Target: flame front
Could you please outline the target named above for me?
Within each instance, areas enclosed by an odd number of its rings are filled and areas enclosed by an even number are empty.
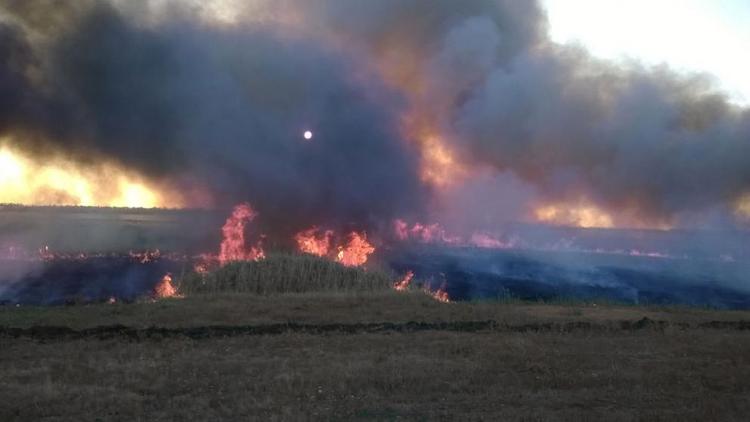
[[[353,267],[360,266],[366,263],[370,254],[375,253],[375,248],[368,242],[364,233],[352,232],[349,236],[349,240],[346,246],[341,246],[338,248],[337,261],[343,265]]]
[[[437,242],[441,243],[454,244],[462,242],[460,238],[456,236],[449,235],[443,227],[439,223],[425,224],[416,221],[411,227],[403,220],[397,218],[394,222],[394,233],[398,240],[415,240],[424,243],[432,243]]]
[[[735,210],[735,214],[742,218],[747,219],[745,220],[750,220],[750,194],[745,195],[737,202]]]
[[[84,166],[64,158],[45,159],[44,164],[36,162],[26,155],[0,141],[0,203],[13,203],[27,205],[61,205],[84,206],[136,207],[143,208],[166,207],[174,208],[183,206],[180,195],[151,183],[113,163],[99,163],[89,166]]]
[[[537,221],[549,224],[574,226],[585,228],[614,228],[613,219],[609,214],[594,206],[587,205],[581,206],[567,205],[561,204],[559,205],[552,205],[542,206],[534,210],[534,215]]]
[[[331,240],[333,235],[333,231],[327,230],[321,233],[316,226],[295,235],[295,242],[296,240],[300,252],[322,257],[329,254],[331,246]]]
[[[404,278],[394,284],[394,289],[397,291],[404,291],[408,289],[411,282],[414,276],[414,272],[412,271],[408,271],[404,277]]]
[[[164,275],[160,281],[154,288],[153,294],[154,298],[159,299],[178,297],[177,289],[172,285],[172,277],[169,273]]]
[[[264,251],[260,242],[255,246],[247,250],[245,243],[245,231],[246,225],[254,219],[257,215],[249,203],[243,203],[236,206],[222,228],[223,239],[220,247],[220,251],[218,259],[221,266],[232,261],[259,260],[265,257]]]

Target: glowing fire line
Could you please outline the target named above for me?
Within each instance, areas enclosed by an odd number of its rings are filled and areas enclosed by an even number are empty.
[[[0,139],[0,203],[11,203],[27,205],[61,205],[84,206],[136,207],[143,208],[166,207],[174,208],[183,206],[180,196],[149,183],[134,174],[114,164],[104,162],[89,166],[84,166],[62,157],[46,158],[43,164],[35,161],[29,156],[9,146],[7,141]]]

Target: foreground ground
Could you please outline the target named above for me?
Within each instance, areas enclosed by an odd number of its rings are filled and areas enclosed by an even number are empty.
[[[403,294],[385,293],[361,295],[306,295],[263,298],[237,295],[209,296],[145,303],[44,308],[2,307],[0,315],[0,420],[309,420],[746,420],[750,407],[750,313],[673,308],[655,308],[570,304],[474,303],[440,304],[419,293]]]

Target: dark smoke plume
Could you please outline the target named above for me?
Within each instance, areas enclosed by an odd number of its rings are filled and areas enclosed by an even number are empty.
[[[186,184],[205,183],[222,206],[250,199],[274,225],[338,222],[369,225],[399,216],[419,216],[432,193],[419,178],[419,147],[399,130],[406,109],[415,104],[438,125],[465,166],[511,173],[544,199],[566,201],[580,199],[648,221],[671,222],[683,215],[729,209],[750,189],[750,111],[733,104],[703,75],[679,75],[666,68],[651,69],[600,62],[578,47],[556,45],[546,37],[547,22],[538,2],[506,0],[331,0],[238,2],[235,24],[212,24],[205,17],[215,2],[4,0],[0,5],[0,132],[24,133],[28,148],[54,147],[85,160],[102,155],[151,176]],[[315,134],[314,142],[304,143],[300,134],[310,128]],[[391,68],[386,77],[377,68]]]
[[[265,28],[211,28],[181,9],[176,18],[151,27],[105,2],[93,2],[90,7],[65,16],[66,24],[31,50],[21,28],[32,34],[42,9],[54,16],[58,13],[50,2],[11,2],[5,11],[16,17],[13,24],[3,24],[3,50],[15,53],[0,69],[3,89],[11,91],[2,100],[4,128],[33,133],[73,155],[103,155],[154,177],[188,178],[208,185],[222,207],[244,200],[252,200],[270,225],[336,223],[366,225],[415,210],[428,192],[419,182],[414,150],[400,138],[397,127],[403,100],[373,75],[364,74],[352,58],[334,54],[318,43],[298,37],[283,38]],[[26,103],[55,117],[25,121],[18,106]],[[44,73],[39,81],[32,80],[32,63]],[[305,143],[301,134],[308,129],[314,131],[314,141]],[[65,106],[59,115],[51,112],[58,103]]]

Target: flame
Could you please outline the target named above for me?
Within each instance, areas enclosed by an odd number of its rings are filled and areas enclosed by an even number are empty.
[[[328,255],[331,247],[331,240],[334,232],[330,230],[320,233],[318,227],[313,227],[296,234],[295,238],[300,252],[322,257]]]
[[[517,247],[517,239],[512,238],[508,241],[504,241],[486,233],[476,232],[472,234],[470,240],[470,244],[477,247],[481,248],[494,249],[509,249]]]
[[[172,279],[171,274],[167,273],[163,277],[160,281],[154,288],[153,293],[153,297],[157,299],[180,297],[177,292],[176,288],[172,284]]]
[[[736,205],[735,212],[737,216],[750,220],[750,194],[747,194],[738,200]]]
[[[610,228],[614,227],[613,220],[611,216],[602,210],[594,206],[589,205],[579,206],[553,205],[546,205],[538,208],[534,210],[534,215],[537,221],[550,224],[559,225],[565,225],[586,228]]]
[[[435,129],[438,125],[425,115],[420,107],[415,106],[407,113],[402,130],[405,137],[412,140],[419,146],[421,158],[420,169],[420,175],[423,181],[439,188],[445,188],[455,184],[465,176],[467,171],[463,165],[456,159],[454,151],[449,148],[445,139],[446,135]]]
[[[223,237],[218,258],[219,264],[224,265],[230,261],[260,260],[265,258],[265,254],[260,240],[257,245],[246,251],[245,240],[245,230],[247,223],[251,222],[257,215],[249,203],[243,203],[235,206],[232,213],[222,228]]]
[[[461,243],[460,237],[450,235],[442,227],[439,223],[427,224],[416,222],[411,227],[403,220],[397,218],[394,222],[394,235],[400,240],[415,240],[424,243],[429,243],[440,242],[450,244],[456,244]]]
[[[433,292],[427,284],[423,288],[426,294],[430,295],[434,299],[439,302],[444,303],[450,303],[450,298],[447,292],[446,287],[446,283],[443,283],[439,289]]]
[[[141,178],[112,163],[104,162],[89,166],[84,166],[67,159],[59,157],[45,159],[44,163],[35,162],[32,158],[9,146],[0,140],[0,203],[15,203],[27,205],[61,205],[84,206],[137,207],[143,208],[166,207],[183,207],[181,196],[177,194],[148,183]]]
[[[370,254],[375,253],[375,248],[367,241],[365,233],[352,232],[349,236],[349,240],[347,246],[339,246],[336,260],[345,266],[355,267],[356,266],[360,266],[366,263]]]
[[[147,250],[143,252],[138,252],[130,251],[128,254],[130,258],[142,264],[144,264],[156,261],[161,257],[161,252],[157,249],[153,251]]]
[[[414,276],[414,272],[410,270],[406,274],[401,280],[396,282],[394,285],[394,289],[397,291],[403,291],[407,290]]]

